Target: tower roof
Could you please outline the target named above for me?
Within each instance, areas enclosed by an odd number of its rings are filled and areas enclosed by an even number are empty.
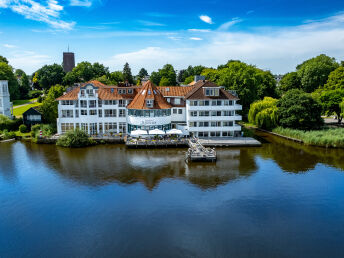
[[[129,109],[167,109],[171,108],[171,106],[165,99],[161,93],[153,83],[149,80],[143,86],[132,101],[127,107]],[[153,100],[153,107],[147,107],[147,100]]]

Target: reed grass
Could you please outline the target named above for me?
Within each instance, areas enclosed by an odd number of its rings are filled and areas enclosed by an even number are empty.
[[[273,132],[278,134],[296,139],[302,140],[305,144],[312,145],[330,147],[337,147],[344,148],[344,128],[325,128],[321,130],[317,130],[305,131],[286,128],[278,127],[272,130]]]

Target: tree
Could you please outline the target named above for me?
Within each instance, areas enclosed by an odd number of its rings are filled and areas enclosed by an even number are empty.
[[[113,85],[114,83],[115,85],[121,83],[119,82],[124,82],[124,77],[122,72],[120,71],[115,71],[110,74],[110,79]]]
[[[93,77],[95,78],[100,77],[106,75],[110,74],[109,73],[109,68],[104,66],[103,64],[100,64],[97,62],[93,64],[92,67],[94,75]]]
[[[79,80],[75,72],[71,71],[67,73],[63,79],[63,85],[73,85],[73,84],[78,82]]]
[[[277,104],[278,100],[270,97],[266,97],[262,100],[260,100],[255,102],[251,104],[249,112],[248,117],[249,122],[261,128],[265,129],[270,130],[276,127],[278,123],[278,111]]]
[[[194,81],[194,76],[190,76],[186,78],[184,82],[184,84],[188,84]]]
[[[4,62],[4,63],[8,64],[8,60],[4,57],[0,55],[0,62]]]
[[[186,78],[185,75],[186,70],[185,69],[181,69],[181,71],[180,69],[177,76],[177,80],[180,84],[180,82],[184,82]]]
[[[323,54],[308,60],[297,66],[297,72],[301,80],[302,88],[305,92],[312,92],[321,86],[323,86],[327,81],[329,74],[340,66],[334,59]]]
[[[335,70],[331,72],[328,78],[327,82],[324,86],[325,89],[343,89],[344,87],[344,68],[342,65]]]
[[[344,88],[341,89],[337,88],[339,89],[329,90],[323,90],[320,95],[320,102],[323,108],[323,110],[326,114],[330,114],[335,113],[337,117],[338,121],[338,123],[341,123],[343,117],[342,114],[341,106],[340,106],[344,98]]]
[[[279,84],[279,90],[283,93],[284,93],[292,89],[301,89],[302,85],[301,86],[301,81],[299,77],[297,72],[292,72],[285,74],[282,78]]]
[[[20,69],[16,69],[15,72],[15,76],[17,79],[19,86],[20,98],[23,99],[24,99],[28,98],[28,94],[30,90],[30,86],[29,79],[25,72],[24,71]]]
[[[148,76],[148,72],[147,71],[145,68],[141,68],[138,74],[138,78],[142,79],[147,76]]]
[[[61,85],[55,85],[50,88],[48,93],[45,99],[43,100],[42,105],[40,108],[46,121],[52,124],[56,124],[56,120],[58,116],[58,103],[55,99],[63,95],[65,88]]]
[[[315,128],[319,128],[323,123],[321,116],[321,105],[315,100],[311,96],[311,95],[306,93],[301,90],[296,89],[292,89],[285,94],[277,103],[278,111],[279,124],[283,127],[291,128],[295,129],[308,130]]]
[[[341,116],[344,117],[344,98],[340,105],[341,111]]]
[[[203,73],[207,73],[211,72],[212,79],[216,79],[215,82],[219,85],[224,86],[228,89],[237,91],[238,95],[243,106],[243,114],[247,114],[250,108],[250,104],[257,100],[262,99],[266,96],[275,97],[277,96],[276,89],[276,82],[271,72],[261,70],[251,65],[248,65],[242,62],[238,61],[230,61],[227,65],[227,67],[221,69],[216,72],[213,70],[205,69]]]
[[[150,79],[153,83],[153,84],[158,85],[160,84],[161,76],[159,72],[154,72],[154,70],[151,74]]]
[[[170,78],[162,77],[160,81],[159,86],[170,86],[171,84],[170,80],[168,79]]]
[[[95,78],[96,75],[92,65],[90,62],[83,61],[85,62],[78,63],[76,67],[74,67],[72,71],[75,75],[77,79],[77,82],[86,82],[94,78]]]
[[[134,82],[133,77],[131,71],[131,69],[128,63],[125,63],[124,67],[123,68],[123,77],[124,81],[128,81],[131,85]]]
[[[0,80],[7,80],[8,82],[9,91],[11,100],[18,99],[20,98],[20,95],[18,82],[15,77],[13,71],[12,67],[5,62],[0,62]]]
[[[40,87],[44,89],[50,89],[51,86],[58,84],[62,84],[65,73],[63,70],[62,66],[57,64],[52,64],[54,65],[46,65],[41,68],[37,71],[37,80]]]
[[[167,64],[161,69],[159,69],[159,73],[161,77],[161,80],[164,77],[169,80],[170,85],[175,85],[177,84],[176,79],[176,73],[173,66],[171,64]],[[160,81],[159,84],[160,86]]]

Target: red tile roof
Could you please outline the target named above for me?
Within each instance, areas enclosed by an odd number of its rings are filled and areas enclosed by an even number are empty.
[[[240,99],[225,90],[221,88],[220,89],[219,96],[206,96],[203,89],[204,87],[208,88],[209,87],[217,87],[219,86],[210,81],[200,81],[196,82],[191,91],[186,94],[185,99],[225,99],[234,100],[238,100]]]
[[[127,107],[129,109],[170,109],[171,105],[167,102],[161,93],[156,86],[154,86],[152,82],[149,79],[143,86],[139,91],[133,100]],[[147,107],[146,102],[146,100],[152,100],[154,101],[153,106],[152,108]]]

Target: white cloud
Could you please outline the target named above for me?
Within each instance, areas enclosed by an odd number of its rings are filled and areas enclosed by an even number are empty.
[[[92,6],[92,1],[88,0],[70,0],[70,6],[75,6],[88,7]]]
[[[14,45],[7,44],[3,44],[3,47],[8,48],[12,49],[10,48],[16,48],[16,46]]]
[[[63,6],[59,4],[57,0],[47,0],[45,6],[39,2],[31,0],[0,0],[0,8],[9,8],[14,12],[24,16],[27,19],[43,22],[48,24],[52,27],[56,29],[65,30],[71,30],[74,26],[76,22],[67,22],[60,19],[60,14],[63,10]]]
[[[225,31],[227,30],[234,25],[241,22],[243,20],[237,19],[239,18],[236,18],[232,19],[232,20],[221,25],[221,26],[217,29],[221,31]]]
[[[15,52],[9,53],[8,59],[10,64],[17,69],[21,69],[27,72],[27,73],[31,73],[35,71],[41,67],[46,64],[49,64],[53,62],[53,60],[50,56],[41,54],[38,54],[32,51],[13,51]]]
[[[198,41],[204,40],[202,38],[196,37],[191,37],[188,39]]]
[[[150,21],[140,20],[138,22],[145,26],[158,26],[158,27],[162,26],[166,26],[166,24],[159,23]]]
[[[209,24],[213,24],[212,18],[206,15],[202,15],[198,17],[204,22]]]
[[[207,29],[188,29],[188,31],[193,32],[206,32],[204,33],[208,32],[211,32],[211,30]]]
[[[238,32],[214,31],[207,34],[207,40],[202,42],[196,46],[191,45],[187,41],[183,41],[176,47],[149,47],[139,50],[115,55],[104,62],[112,68],[120,69],[125,62],[129,62],[134,71],[144,67],[150,71],[156,70],[165,64],[170,63],[174,65],[176,69],[181,69],[190,65],[197,65],[199,64],[216,67],[217,65],[226,63],[230,59],[238,59],[248,63],[256,65],[263,69],[268,69],[275,73],[283,73],[294,70],[296,65],[309,58],[323,53],[334,57],[340,60],[344,60],[344,14],[340,14],[323,20],[309,22],[298,26],[292,26],[285,28],[259,28],[254,32]]]

